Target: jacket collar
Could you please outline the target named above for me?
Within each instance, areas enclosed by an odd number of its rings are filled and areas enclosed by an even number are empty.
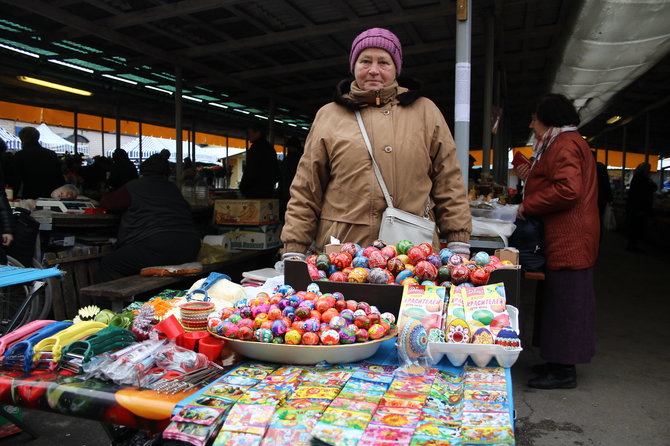
[[[376,106],[376,93],[372,91],[364,91],[358,88],[354,81],[350,79],[346,79],[339,82],[336,88],[334,98],[334,102],[352,111],[359,110],[366,106]],[[410,90],[402,85],[405,83],[401,80],[393,83],[392,85],[381,90],[379,107],[393,101],[401,106],[407,106],[423,95],[417,90]]]

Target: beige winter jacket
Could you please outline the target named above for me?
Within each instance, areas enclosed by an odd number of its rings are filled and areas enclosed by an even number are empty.
[[[291,196],[281,237],[285,252],[306,252],[314,241],[316,251],[321,252],[332,235],[343,242],[354,242],[367,247],[377,238],[382,214],[387,206],[381,189],[372,168],[372,164],[353,110],[359,107],[379,166],[395,207],[421,216],[430,197],[430,218],[436,222],[440,233],[435,235],[433,246],[439,247],[439,239],[468,243],[471,230],[471,218],[460,166],[457,160],[454,140],[440,111],[433,102],[395,84],[380,92],[381,105],[375,105],[375,92],[363,92],[352,83],[349,90],[319,110],[305,144],[305,149],[291,187]]]

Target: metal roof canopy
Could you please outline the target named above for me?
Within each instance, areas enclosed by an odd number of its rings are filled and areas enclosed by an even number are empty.
[[[454,0],[354,0],[325,2],[306,0],[133,0],[0,0],[6,5],[0,25],[0,45],[10,45],[40,55],[36,58],[0,48],[0,92],[7,100],[164,125],[174,125],[175,66],[183,72],[183,109],[183,127],[219,134],[241,136],[250,119],[275,119],[276,135],[303,134],[317,109],[331,99],[336,82],[348,75],[348,51],[354,35],[366,28],[380,26],[393,30],[403,43],[403,75],[419,80],[423,92],[438,104],[453,129],[456,5]],[[494,16],[494,104],[503,108],[500,136],[503,146],[524,145],[528,139],[529,114],[537,97],[550,90],[562,63],[563,48],[570,48],[573,29],[585,2],[580,0],[474,0],[472,19],[472,74],[470,147],[481,148],[483,125],[483,92],[487,17]],[[638,116],[668,95],[669,55],[645,72],[632,72],[626,88],[611,97],[582,129],[587,136],[601,135],[592,144],[618,146],[622,137],[603,121],[613,115]],[[667,100],[649,115],[649,124],[628,126],[626,148],[640,153],[647,146],[652,153],[670,157],[670,149],[661,131],[668,124],[655,122],[669,110]],[[34,75],[94,92],[87,98],[30,87],[16,80],[16,75]],[[627,13],[631,22],[653,11],[656,20],[668,22],[668,1],[640,0]],[[622,0],[587,0],[615,8],[629,2]],[[618,59],[618,53],[604,47],[598,54],[603,58]],[[48,61],[53,59],[93,71],[85,72]],[[608,75],[596,67],[595,76]]]

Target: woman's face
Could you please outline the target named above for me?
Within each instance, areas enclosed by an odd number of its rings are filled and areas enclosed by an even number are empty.
[[[390,54],[385,50],[378,48],[367,48],[359,54],[354,67],[354,74],[357,85],[363,90],[368,91],[379,90],[392,84],[396,77],[396,67]]]
[[[541,121],[537,119],[537,117],[535,113],[534,112],[531,116],[531,120],[529,126],[534,132],[536,138],[539,138],[543,136],[549,128],[548,126],[544,125]]]

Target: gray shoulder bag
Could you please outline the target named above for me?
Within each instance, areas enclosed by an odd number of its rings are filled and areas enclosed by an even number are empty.
[[[432,244],[436,227],[435,222],[428,219],[402,210],[394,207],[391,198],[373,154],[372,147],[360,113],[356,110],[355,114],[364,140],[372,161],[372,166],[387,203],[387,207],[382,216],[379,234],[378,238],[388,244],[394,245],[403,240],[409,240],[415,244],[426,243]]]

